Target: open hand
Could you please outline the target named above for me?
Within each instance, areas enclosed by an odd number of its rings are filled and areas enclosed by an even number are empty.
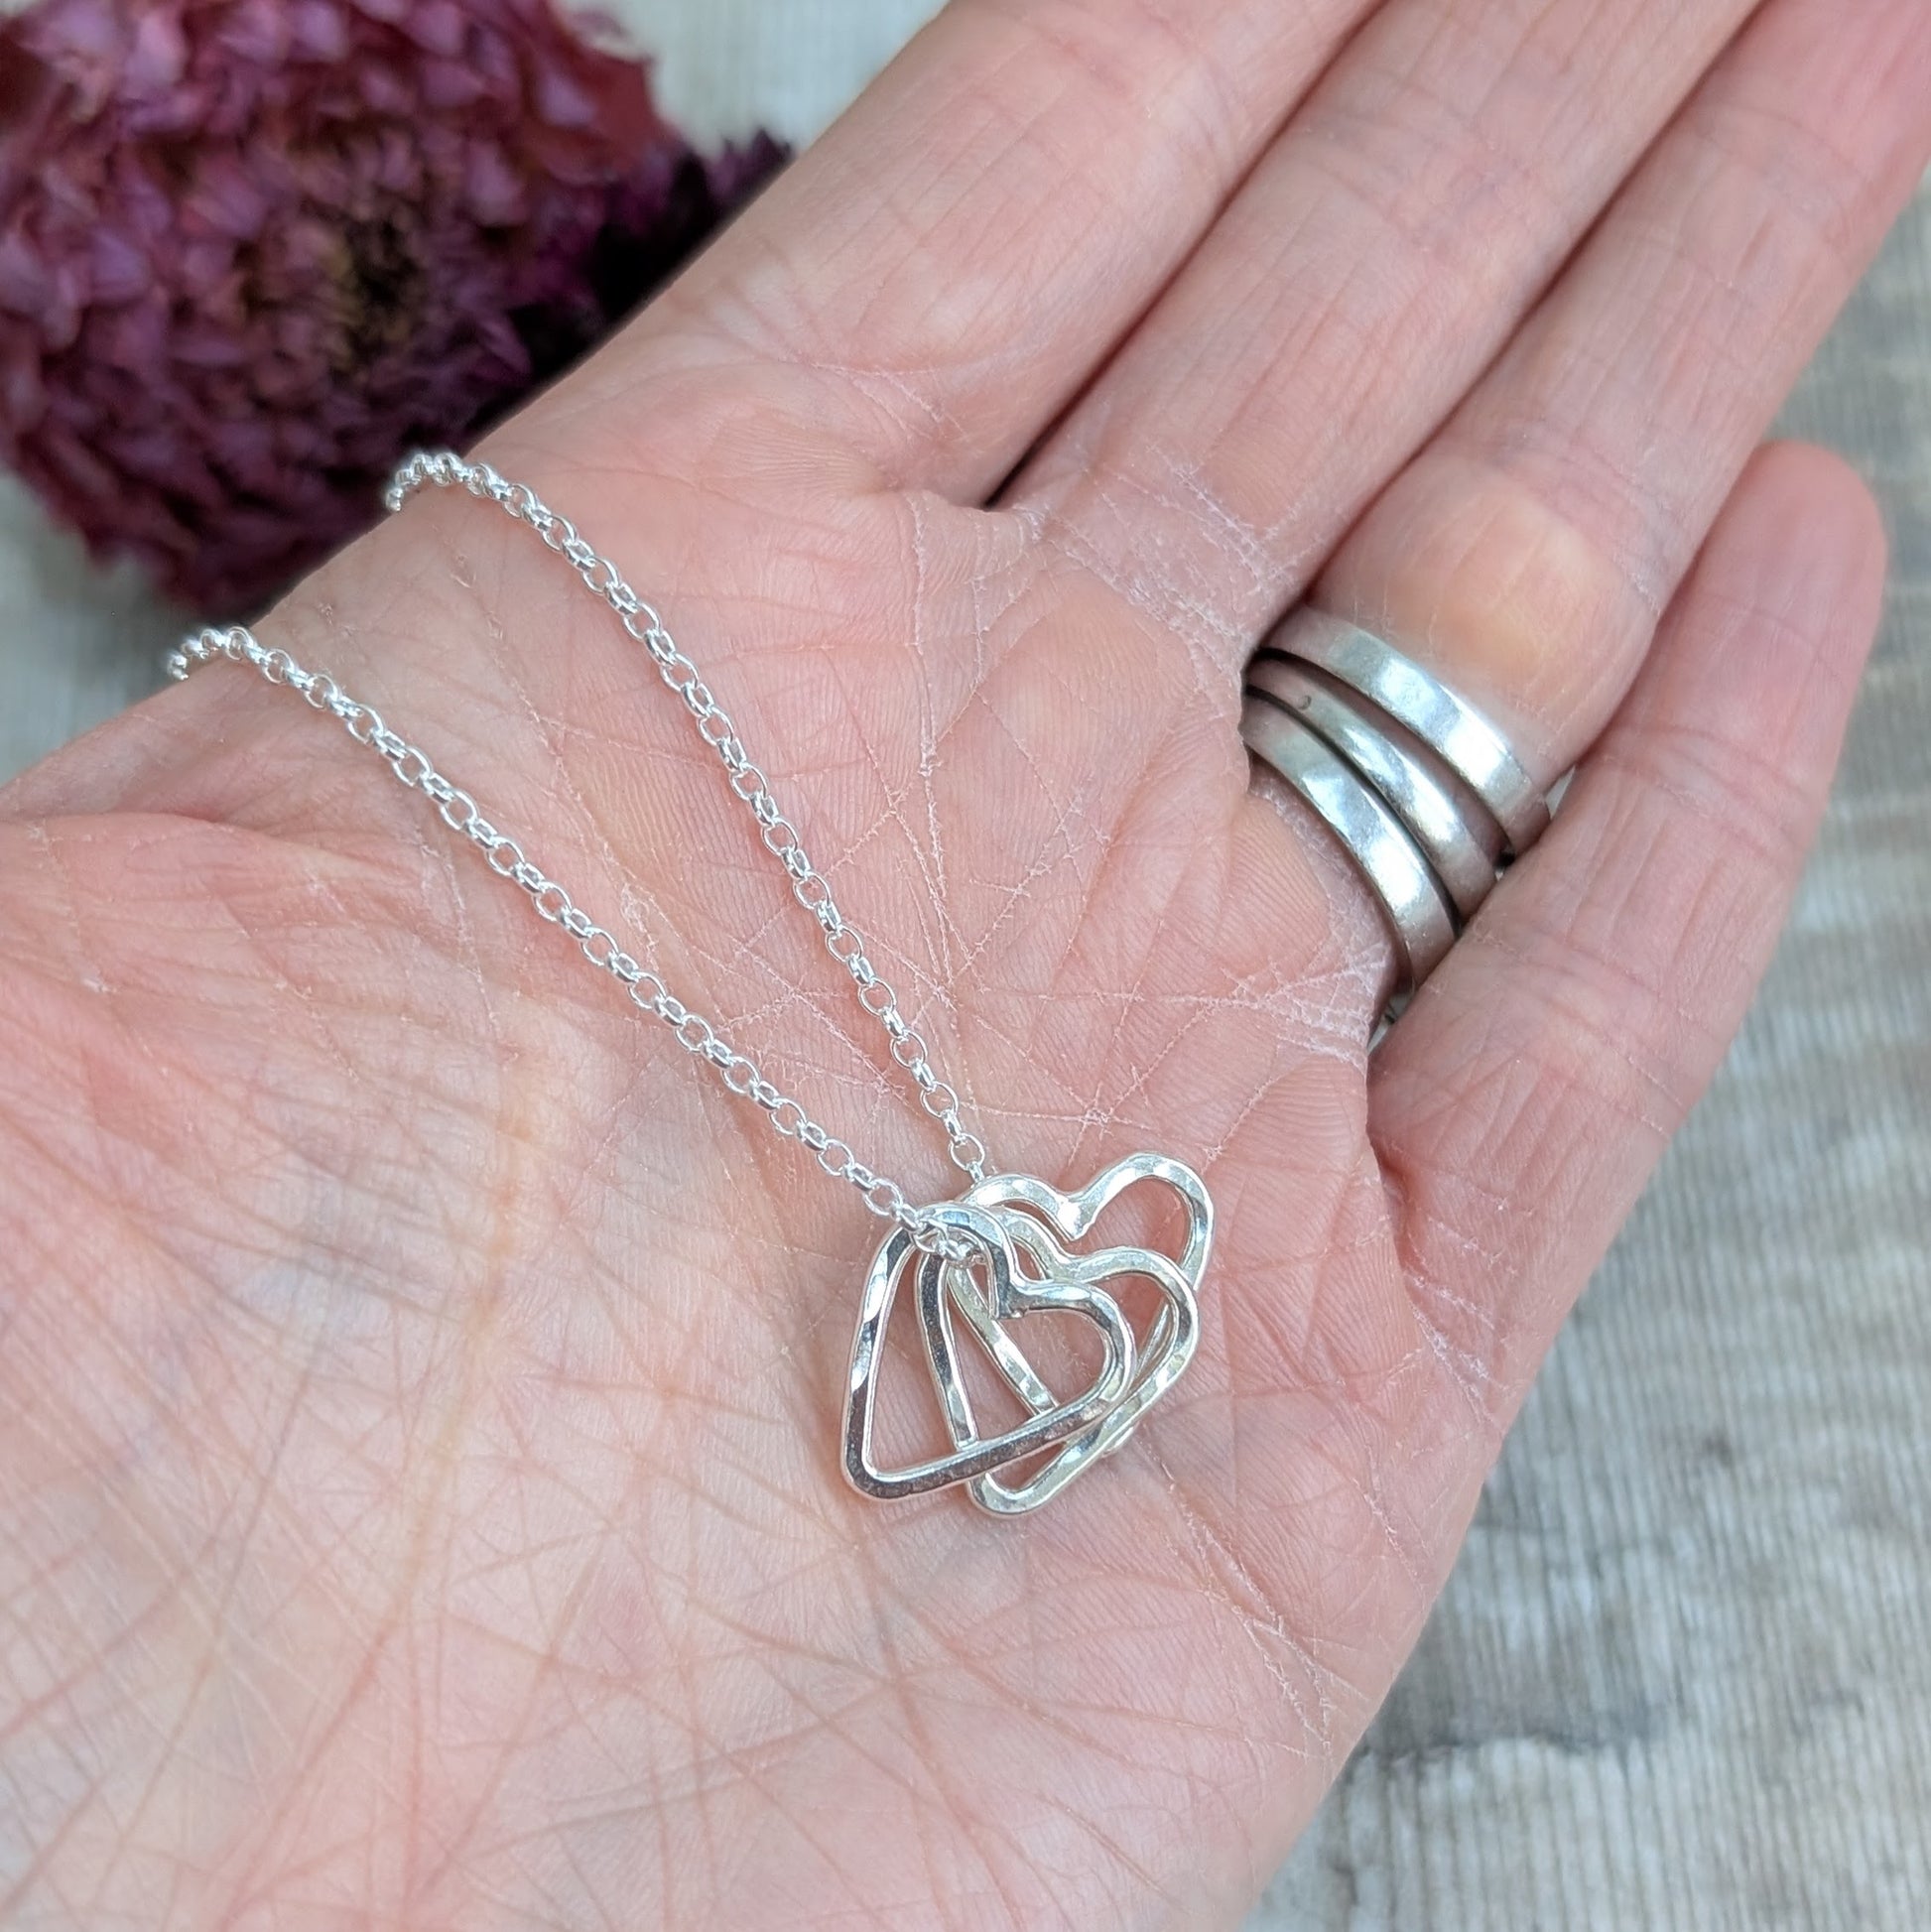
[[[615,560],[703,667],[1000,1164],[1072,1184],[1143,1146],[1200,1167],[1220,1208],[1200,1357],[1121,1453],[1038,1516],[994,1523],[951,1493],[880,1507],[838,1480],[837,1405],[874,1221],[583,965],[365,751],[258,680],[217,666],[80,742],[0,794],[0,1896],[26,1924],[1034,1928],[1230,1924],[1316,1805],[1415,1638],[1528,1377],[1744,1011],[1817,819],[1879,593],[1883,546],[1864,489],[1828,456],[1755,444],[1931,153],[1931,37],[1921,0],[963,0],[626,335],[485,446]],[[955,1190],[941,1141],[642,652],[536,542],[486,505],[420,501],[299,589],[259,632],[384,710],[629,948],[880,1170],[935,1200]],[[1388,950],[1370,901],[1320,826],[1250,776],[1236,732],[1240,666],[1271,619],[1312,590],[1401,642],[1502,722],[1545,780],[1589,754],[1552,833],[1505,881],[1370,1064]]]

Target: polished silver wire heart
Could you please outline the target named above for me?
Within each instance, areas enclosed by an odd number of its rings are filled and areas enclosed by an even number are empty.
[[[1072,1196],[1030,1176],[1000,1175],[975,1186],[965,1200],[998,1219],[1015,1249],[1027,1255],[1045,1278],[1092,1287],[1134,1275],[1152,1282],[1163,1296],[1159,1311],[1137,1350],[1138,1369],[1117,1401],[1064,1441],[1055,1456],[1022,1484],[1006,1485],[991,1469],[969,1480],[968,1492],[979,1506],[997,1515],[1024,1513],[1053,1498],[1092,1463],[1121,1447],[1149,1407],[1177,1380],[1194,1355],[1199,1335],[1198,1292],[1211,1250],[1214,1208],[1204,1183],[1194,1171],[1169,1157],[1143,1153],[1120,1160]],[[1090,1232],[1105,1209],[1129,1188],[1143,1181],[1163,1182],[1179,1196],[1188,1216],[1187,1232],[1177,1259],[1142,1247],[1114,1246],[1076,1257],[1060,1246],[1054,1232],[1076,1241]],[[1034,1414],[1050,1413],[1056,1400],[967,1275],[953,1269],[949,1301],[971,1326],[1009,1385]],[[937,1324],[926,1323],[929,1354],[956,1444],[969,1437],[970,1409],[955,1373],[948,1379],[944,1363],[953,1356],[950,1308],[942,1303]]]
[[[933,1211],[933,1218],[966,1237],[983,1271],[983,1288],[971,1266],[921,1251],[903,1228],[888,1236],[872,1259],[853,1343],[844,1407],[844,1466],[847,1480],[864,1494],[889,1499],[963,1482],[978,1506],[1001,1516],[1037,1509],[1094,1462],[1121,1446],[1153,1402],[1175,1382],[1193,1357],[1199,1336],[1198,1292],[1212,1244],[1213,1209],[1205,1184],[1190,1168],[1161,1155],[1139,1154],[1117,1162],[1077,1193],[1067,1194],[1032,1176],[1004,1175],[981,1182],[962,1201]],[[917,1317],[954,1453],[897,1469],[881,1469],[872,1451],[872,1432],[885,1330],[904,1278],[917,1273]],[[1063,1401],[1038,1373],[1012,1334],[1012,1324],[1027,1313],[1049,1309],[1081,1314],[1097,1328],[1106,1353],[1099,1372],[1082,1395]],[[1080,1254],[1066,1246],[1087,1236],[1106,1208],[1127,1189],[1143,1181],[1161,1181],[1178,1195],[1188,1215],[1180,1256],[1120,1244]],[[1026,1421],[996,1434],[981,1436],[960,1357],[958,1315],[1031,1414]],[[1152,1282],[1162,1301],[1141,1342],[1105,1284],[1135,1277]],[[1024,1482],[1004,1483],[999,1472],[1056,1450]]]
[[[970,1280],[969,1268],[921,1252],[907,1229],[897,1229],[879,1246],[868,1272],[849,1363],[843,1415],[843,1466],[847,1481],[864,1495],[887,1500],[970,1481],[1085,1431],[1116,1406],[1134,1383],[1135,1352],[1131,1329],[1115,1302],[1071,1271],[1031,1278],[1021,1271],[1011,1231],[998,1216],[963,1201],[934,1210],[933,1218],[963,1235],[983,1261],[988,1283],[983,1295]],[[1052,1310],[1084,1316],[1099,1331],[1105,1355],[1099,1373],[1081,1395],[1065,1403],[1046,1393],[1026,1422],[992,1436],[978,1436],[965,1388],[947,1311],[948,1291],[956,1281],[966,1285],[990,1325],[1011,1322],[1033,1312]],[[880,1467],[873,1453],[874,1421],[887,1327],[902,1279],[915,1269],[919,1276],[919,1320],[955,1448],[952,1454],[891,1470]]]

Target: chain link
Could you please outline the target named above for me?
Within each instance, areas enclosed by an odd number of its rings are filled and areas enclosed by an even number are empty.
[[[730,1092],[760,1107],[777,1133],[809,1148],[825,1174],[853,1186],[871,1213],[902,1227],[923,1250],[966,1261],[971,1246],[811,1117],[799,1101],[783,1094],[706,1018],[688,1007],[526,856],[520,843],[487,821],[473,797],[444,776],[425,752],[388,727],[376,710],[352,699],[328,673],[307,671],[286,650],[264,648],[244,626],[201,629],[170,654],[166,668],[177,681],[216,658],[253,667],[269,683],[294,689],[313,708],[336,716],[352,738],[376,751],[402,784],[431,800],[445,824],[477,846],[492,870],[522,890],[541,919],[565,932],[589,965],[619,981],[638,1010],[663,1022],[687,1051],[709,1066]],[[680,697],[759,828],[761,840],[785,869],[794,896],[819,924],[827,949],[852,978],[862,1004],[884,1027],[893,1060],[911,1077],[925,1111],[945,1129],[951,1159],[976,1183],[983,1179],[987,1150],[961,1119],[959,1095],[933,1070],[924,1040],[903,1016],[895,994],[868,958],[862,937],[843,917],[727,716],[654,611],[563,517],[549,510],[527,486],[510,484],[489,466],[440,452],[414,454],[397,472],[384,499],[393,512],[425,484],[461,488],[498,504],[572,564],[587,587],[615,611],[628,633],[647,649],[665,683]]]
[[[895,994],[869,960],[862,937],[840,914],[827,880],[818,872],[728,716],[649,603],[579,535],[572,521],[546,506],[527,485],[509,483],[487,463],[473,464],[449,451],[418,452],[406,460],[389,484],[384,501],[393,513],[424,486],[457,487],[496,504],[570,562],[586,587],[612,609],[628,633],[648,651],[663,681],[683,701],[700,734],[720,760],[732,791],[749,808],[764,845],[782,864],[795,898],[819,923],[827,949],[859,988],[860,999],[888,1034],[893,1059],[913,1079],[925,1110],[946,1132],[950,1157],[975,1183],[984,1180],[986,1147],[962,1121],[960,1096],[932,1068],[925,1040],[903,1016]]]

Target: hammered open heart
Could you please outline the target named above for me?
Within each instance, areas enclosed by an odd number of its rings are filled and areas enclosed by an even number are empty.
[[[1139,1369],[1118,1401],[1069,1438],[1050,1462],[1017,1487],[1001,1483],[992,1470],[971,1479],[968,1493],[992,1514],[1015,1514],[1035,1509],[1065,1488],[1088,1465],[1119,1448],[1154,1401],[1176,1381],[1194,1355],[1199,1332],[1197,1294],[1211,1250],[1214,1209],[1204,1182],[1193,1170],[1164,1156],[1142,1153],[1115,1163],[1077,1194],[1068,1195],[1032,1176],[992,1177],[970,1191],[966,1202],[995,1215],[1012,1240],[1047,1278],[1092,1286],[1137,1274],[1161,1290],[1161,1307],[1138,1351]],[[1059,1246],[1048,1227],[1075,1241],[1089,1233],[1106,1207],[1137,1182],[1163,1181],[1180,1197],[1188,1216],[1187,1233],[1177,1260],[1142,1247],[1112,1247],[1074,1257]],[[953,1270],[952,1302],[966,1316],[1010,1386],[1036,1415],[1050,1412],[1055,1399],[969,1279]],[[963,1440],[956,1415],[964,1386],[947,1387],[941,1354],[951,1352],[950,1316],[942,1309],[939,1327],[926,1323],[928,1347],[956,1442]]]
[[[1135,1351],[1131,1328],[1115,1302],[1070,1269],[1030,1278],[1019,1267],[1012,1234],[1000,1218],[968,1203],[954,1203],[933,1211],[933,1219],[958,1231],[982,1259],[988,1284],[983,1295],[971,1281],[969,1267],[921,1252],[908,1229],[896,1229],[879,1247],[869,1270],[851,1353],[844,1405],[843,1464],[846,1479],[858,1491],[878,1499],[897,1498],[975,1480],[1086,1430],[1114,1407],[1134,1384]],[[1081,1314],[1098,1330],[1105,1354],[1099,1373],[1080,1396],[1062,1403],[1033,1378],[1043,1398],[1027,1421],[991,1437],[976,1434],[945,1306],[954,1282],[965,1285],[1005,1348],[1012,1346],[999,1325],[1040,1310]],[[919,1319],[955,1448],[952,1454],[895,1469],[880,1468],[873,1454],[872,1437],[885,1332],[902,1278],[915,1266],[919,1273]]]

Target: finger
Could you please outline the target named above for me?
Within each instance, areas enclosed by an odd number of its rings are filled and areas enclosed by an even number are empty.
[[[1316,600],[1397,640],[1494,717],[1545,779],[1572,764],[1627,689],[1663,610],[1773,417],[1931,160],[1931,19],[1917,0],[1844,9],[1832,0],[1780,0],[1753,24],[1610,212],[1599,234],[1449,426],[1374,506],[1323,576]]]
[[[1552,195],[1540,221],[1524,219],[1482,149],[1491,120],[1456,95],[1478,131],[1429,143],[1426,131],[1379,168],[1378,266],[1370,275],[1323,268],[1340,250],[1317,189],[1298,189],[1315,244],[1275,251],[1251,350],[1225,337],[1162,368],[1155,343],[1120,358],[1143,361],[1135,386],[1109,398],[1110,371],[1037,483],[1069,542],[1229,674],[1267,618],[1303,588],[1312,564],[1497,342],[1594,207],[1601,186],[1667,107],[1645,57],[1627,69],[1600,9],[1555,7],[1542,30],[1569,21],[1574,49],[1596,60],[1621,151],[1609,155],[1573,86],[1534,130],[1547,144]],[[1672,480],[1696,468],[1704,522],[1688,531],[1688,550],[1913,180],[1924,145],[1926,72],[1913,0],[1881,0],[1847,19],[1832,0],[1776,0],[1735,45],[1528,325],[1537,347],[1509,351],[1467,410],[1487,412],[1495,451],[1600,434],[1606,459],[1589,472],[1662,525],[1679,514]],[[1345,547],[1320,594],[1370,617],[1399,608],[1398,640],[1424,657],[1461,624],[1524,626],[1504,598],[1541,599],[1530,629],[1589,658],[1606,566],[1591,561],[1627,529],[1593,530],[1594,498],[1579,488],[1562,507],[1581,529],[1497,493],[1474,494],[1466,469],[1430,451],[1429,518],[1404,482]],[[1204,249],[1170,297],[1184,329],[1243,307],[1225,281],[1240,270]],[[1596,728],[1630,669],[1628,659],[1555,720],[1566,744]],[[1428,179],[1484,179],[1482,194],[1443,198],[1439,219],[1453,243],[1449,273],[1432,267]],[[1284,157],[1346,87],[1346,61],[1280,144]],[[1681,566],[1643,578],[1637,649]],[[1180,532],[1159,551],[1163,582],[1132,563],[1156,518]],[[1695,6],[1655,30],[1680,44],[1699,24],[1706,39],[1729,23]],[[1096,461],[1094,481],[1056,479],[1057,465]],[[1530,39],[1517,46],[1512,72],[1533,67]],[[1439,445],[1453,458],[1460,416]],[[1333,168],[1319,152],[1299,172]]]
[[[1260,630],[1397,466],[1475,381],[1651,139],[1756,0],[1392,0],[1360,32],[1277,140],[1183,272],[1020,478],[1007,500],[1043,515],[1050,534],[1137,604],[1150,607],[1230,676]]]
[[[568,384],[558,402],[597,437],[629,433],[657,399],[637,387],[646,364],[688,364],[750,361],[766,374],[763,404],[809,422],[871,471],[977,501],[1003,477],[1171,274],[1293,103],[1372,0],[954,0],[832,131],[807,152],[614,348]]]
[[[1384,1044],[1371,1075],[1370,1128],[1394,1201],[1411,1289],[1440,1349],[1493,1413],[1505,1420],[1576,1294],[1622,1222],[1664,1146],[1715,1070],[1768,962],[1828,791],[1856,682],[1879,615],[1883,535],[1867,491],[1836,458],[1788,445],[1763,452],[1747,471],[1673,610],[1628,704],[1583,768],[1552,832],[1503,883]]]

